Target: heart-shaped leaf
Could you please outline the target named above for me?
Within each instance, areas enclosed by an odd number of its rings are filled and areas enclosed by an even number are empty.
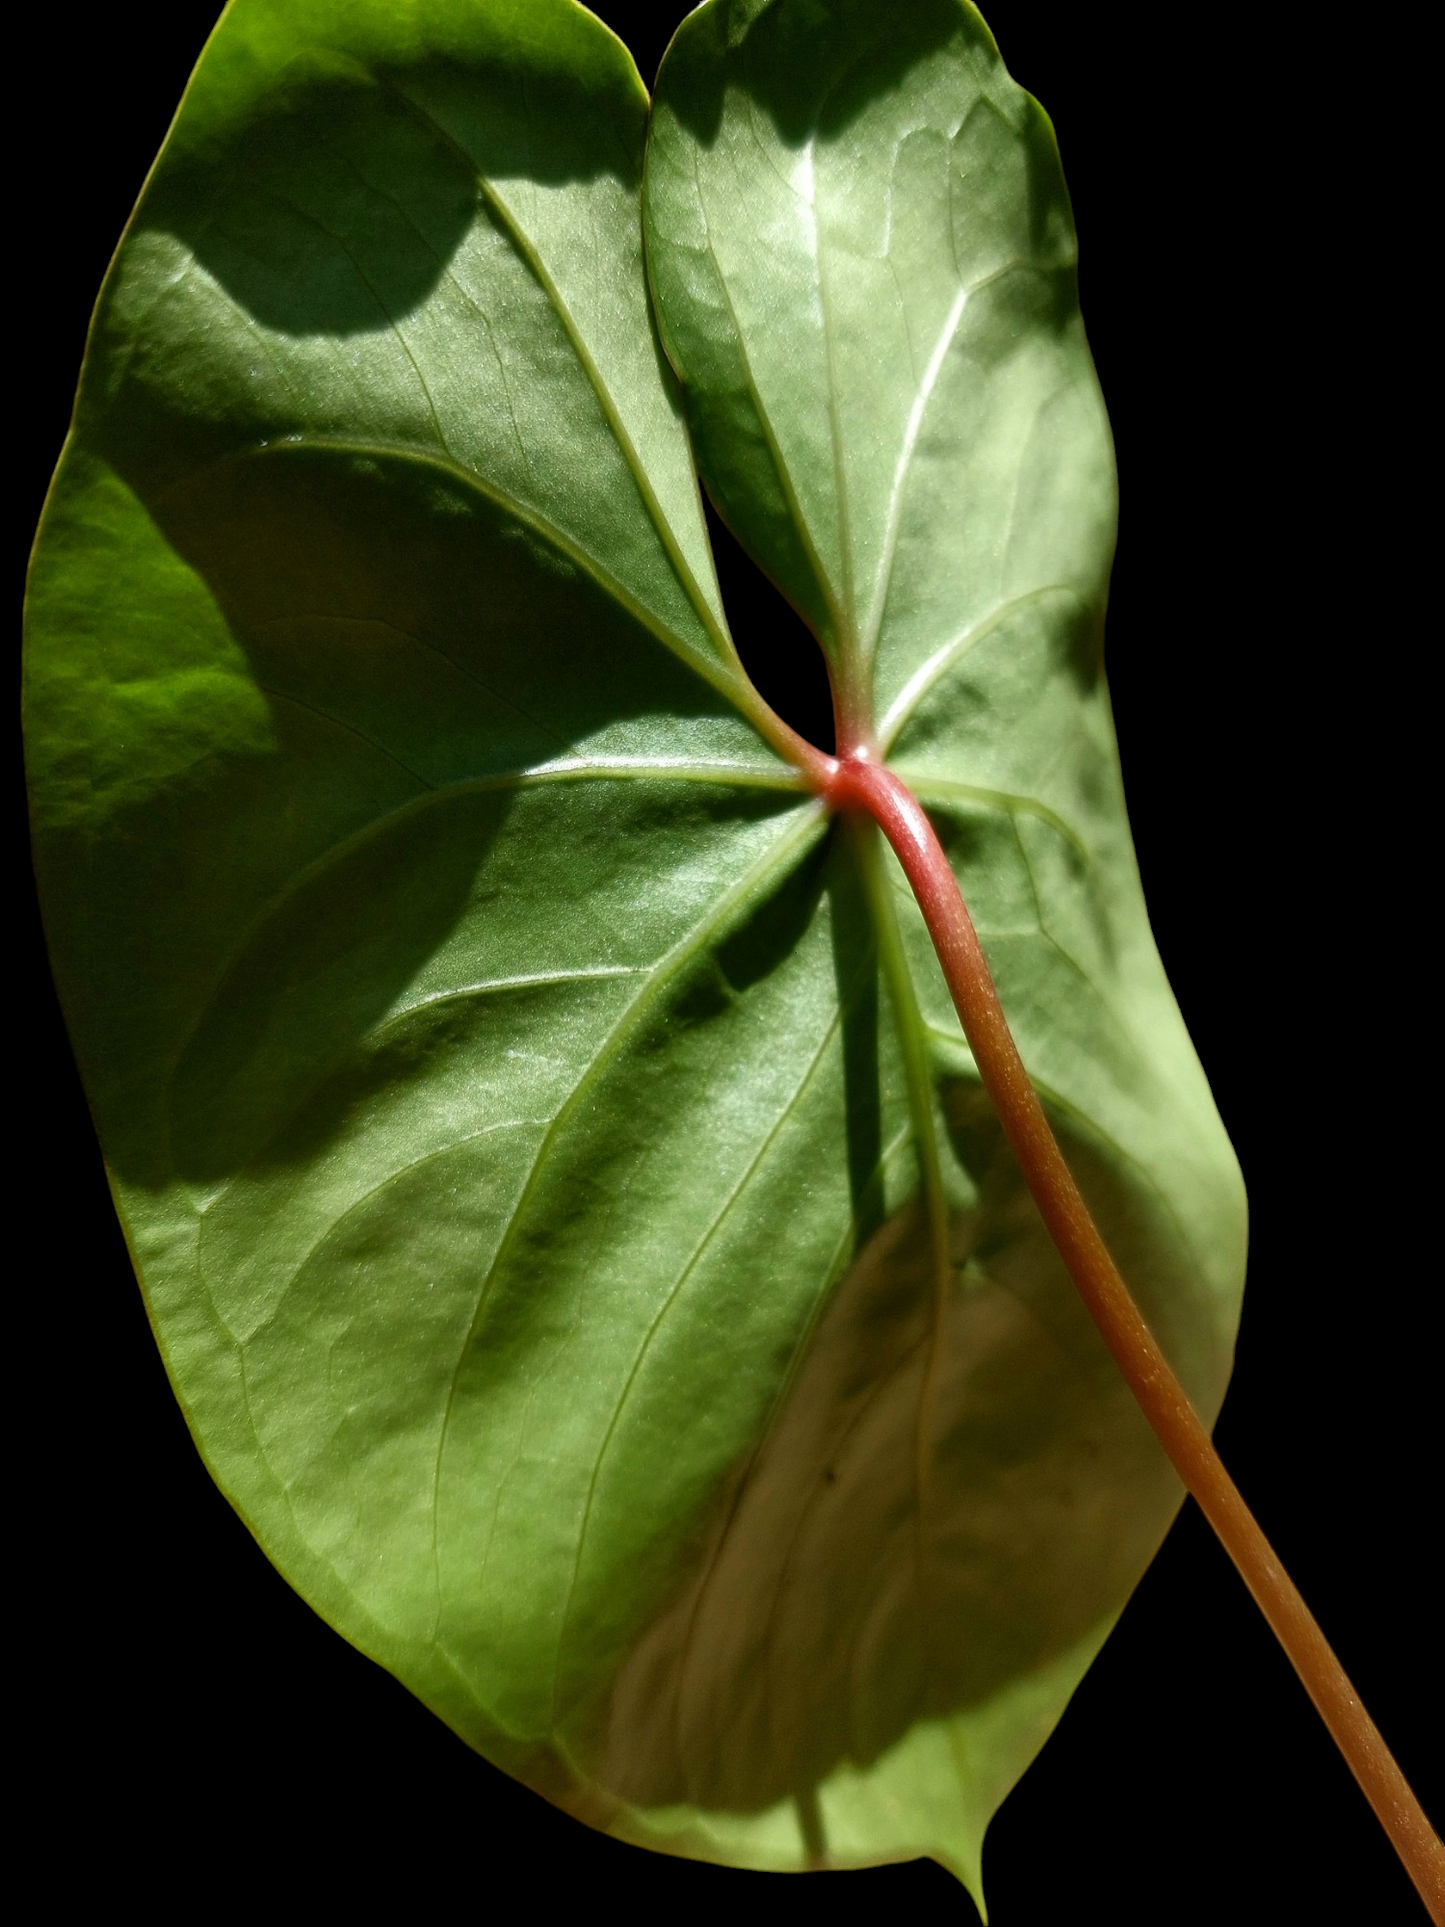
[[[619,42],[571,0],[233,0],[205,55],[106,286],[31,581],[29,720],[40,872],[58,978],[148,1303],[179,1396],[215,1476],[292,1584],[482,1751],[592,1822],[655,1847],[752,1866],[850,1865],[934,1854],[978,1892],[983,1826],[1045,1737],[1171,1519],[1180,1491],[1072,1293],[982,1092],[917,913],[871,828],[828,819],[741,669],[718,596],[683,413],[720,511],[820,635],[851,727],[877,739],[936,814],[1036,1083],[1129,1279],[1203,1411],[1221,1400],[1243,1272],[1239,1177],[1152,947],[1130,848],[1099,654],[1114,513],[1109,439],[1075,304],[1072,227],[1048,123],[1006,76],[979,17],[953,0],[714,0],[686,23],[662,72],[646,167],[647,262],[677,386],[654,335],[643,256],[644,90]]]

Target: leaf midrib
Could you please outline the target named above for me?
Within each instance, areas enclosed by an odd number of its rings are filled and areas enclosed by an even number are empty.
[[[726,629],[714,613],[682,551],[612,395],[588,347],[577,320],[516,213],[495,183],[478,165],[475,158],[425,106],[403,88],[379,76],[376,84],[406,105],[472,171],[481,194],[496,213],[514,247],[546,295],[563,328],[629,470],[675,576],[709,636],[728,664],[737,662],[736,649]]]
[[[695,1269],[767,1157],[784,1126],[797,1110],[844,1018],[845,1008],[840,1002],[798,1082],[668,1288],[635,1353],[592,1464],[568,1589],[560,1621],[551,1689],[551,1727],[556,1732],[563,1659],[601,1472],[639,1372],[658,1332]]]
[[[158,498],[179,494],[193,485],[198,476],[238,463],[318,450],[370,461],[398,461],[439,472],[518,521],[592,579],[603,592],[688,667],[712,685],[746,721],[746,712],[739,703],[739,679],[722,663],[714,663],[677,636],[664,619],[646,606],[588,549],[545,514],[446,453],[433,452],[408,443],[381,439],[369,440],[301,431],[254,442],[189,471],[183,481],[169,484]]]
[[[901,1054],[929,1238],[932,1292],[928,1352],[920,1387],[914,1439],[916,1581],[921,1599],[926,1593],[926,1517],[932,1456],[931,1429],[936,1399],[943,1317],[952,1276],[949,1215],[933,1110],[935,1081],[927,1049],[927,1032],[916,985],[903,942],[880,833],[872,823],[856,825],[855,841]]]
[[[698,1579],[679,1658],[674,1706],[679,1713],[686,1697],[688,1671],[695,1646],[698,1621],[720,1559],[731,1534],[738,1507],[751,1482],[753,1472],[785,1409],[844,1265],[855,1252],[856,1219],[850,1214],[824,1269],[823,1282],[778,1383],[774,1398],[736,1482],[728,1512],[715,1538],[707,1564]],[[911,1142],[912,1122],[901,1128],[886,1146],[881,1146],[870,1176],[870,1183]],[[771,1649],[772,1626],[777,1600],[776,1589],[770,1605],[766,1638]]]
[[[726,273],[712,238],[712,229],[695,151],[693,157],[694,186],[708,249],[733,329],[734,340],[747,389],[779,488],[789,512],[792,528],[807,560],[836,636],[841,636],[845,625],[829,573],[823,566],[813,538],[811,527],[803,511],[771,417],[763,402],[733,301]]]
[[[463,795],[539,787],[556,782],[655,780],[689,782],[745,789],[764,789],[804,797],[804,780],[780,766],[776,776],[765,769],[751,770],[747,766],[618,758],[536,766],[530,770],[509,771],[426,788],[423,793],[374,817],[297,869],[258,909],[216,971],[211,987],[181,1034],[159,1081],[168,1093],[182,1061],[234,969],[269,920],[287,902],[331,868],[412,815]],[[174,1170],[175,1160],[168,1113],[166,1130],[168,1155]]]
[[[449,1384],[437,1444],[431,1505],[434,1561],[439,1555],[437,1543],[442,1471],[461,1373],[473,1350],[493,1284],[510,1253],[558,1139],[585,1096],[665,990],[728,922],[745,909],[790,860],[801,855],[809,839],[822,834],[827,825],[821,805],[816,805],[774,843],[713,905],[699,923],[652,968],[645,986],[621,1014],[590,1059],[548,1127],[491,1260]]]

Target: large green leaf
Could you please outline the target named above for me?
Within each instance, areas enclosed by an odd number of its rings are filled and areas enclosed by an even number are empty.
[[[669,1851],[773,1868],[937,1856],[977,1892],[985,1823],[1041,1743],[1169,1523],[1180,1491],[1074,1298],[1000,1136],[901,878],[869,830],[833,822],[767,741],[720,608],[678,390],[654,339],[641,248],[646,96],[620,44],[570,0],[234,0],[205,55],[107,284],[32,575],[29,722],[40,872],[58,978],[159,1340],[202,1452],[271,1558],[318,1609],[488,1755],[595,1824]],[[937,815],[1033,1074],[1126,1272],[1196,1399],[1212,1415],[1223,1392],[1242,1276],[1243,1208],[1235,1166],[1153,950],[1132,860],[1098,650],[1114,513],[1109,440],[1074,301],[1072,228],[1047,122],[1007,78],[978,16],[951,0],[713,3],[687,22],[662,73],[647,166],[647,261],[702,471],[727,520],[818,630],[841,682]]]

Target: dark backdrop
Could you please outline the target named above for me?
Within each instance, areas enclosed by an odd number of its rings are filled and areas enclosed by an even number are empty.
[[[1439,1679],[1424,1568],[1439,1479],[1425,1310],[1434,1260],[1418,1256],[1412,1223],[1439,1183],[1398,1117],[1428,952],[1399,852],[1425,849],[1397,727],[1419,678],[1399,495],[1382,422],[1410,407],[1408,333],[1373,321],[1389,181],[1361,161],[1370,47],[1329,43],[1314,11],[1263,4],[1230,27],[1216,9],[1095,10],[1054,0],[995,0],[987,12],[1012,71],[1053,113],[1079,219],[1085,312],[1118,440],[1124,506],[1108,650],[1131,813],[1158,943],[1252,1188],[1253,1260],[1237,1372],[1217,1434],[1221,1449],[1417,1784],[1427,1775]],[[25,1150],[12,1299],[38,1311],[11,1375],[36,1400],[15,1499],[29,1506],[21,1650],[46,1687],[31,1787],[46,1828],[67,1832],[60,1881],[100,1881],[116,1899],[209,1912],[278,1902],[372,1913],[515,1904],[517,1882],[535,1907],[746,1908],[765,1921],[821,1905],[956,1918],[957,1889],[930,1863],[805,1884],[649,1856],[585,1831],[478,1761],[393,1681],[327,1630],[267,1564],[200,1467],[153,1351],[28,913],[22,922]],[[995,1925],[1423,1920],[1384,1840],[1232,1571],[1189,1506],[1047,1748],[992,1827],[985,1858]],[[193,4],[40,16],[15,96],[40,116],[17,175],[15,391],[23,521],[32,520],[63,434],[91,297],[215,10]],[[670,18],[618,2],[600,8],[631,42],[650,81]]]

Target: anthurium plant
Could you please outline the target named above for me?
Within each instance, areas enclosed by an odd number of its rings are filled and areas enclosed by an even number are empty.
[[[1111,437],[1078,311],[1074,228],[1051,128],[965,0],[711,0],[681,23],[650,99],[622,42],[573,0],[232,0],[204,53],[106,283],[31,574],[28,715],[38,870],[58,983],[159,1345],[205,1461],[272,1561],[315,1608],[492,1761],[591,1825],[661,1851],[758,1869],[849,1868],[930,1855],[980,1900],[983,1830],[1049,1733],[1191,1489],[1280,1637],[1438,1920],[1440,1845],[1209,1444],[1231,1362],[1246,1257],[1243,1184],[1153,945],[1129,838],[1101,653],[1116,507]],[[809,626],[832,689],[832,740],[799,734],[745,669],[713,566],[711,514]]]

